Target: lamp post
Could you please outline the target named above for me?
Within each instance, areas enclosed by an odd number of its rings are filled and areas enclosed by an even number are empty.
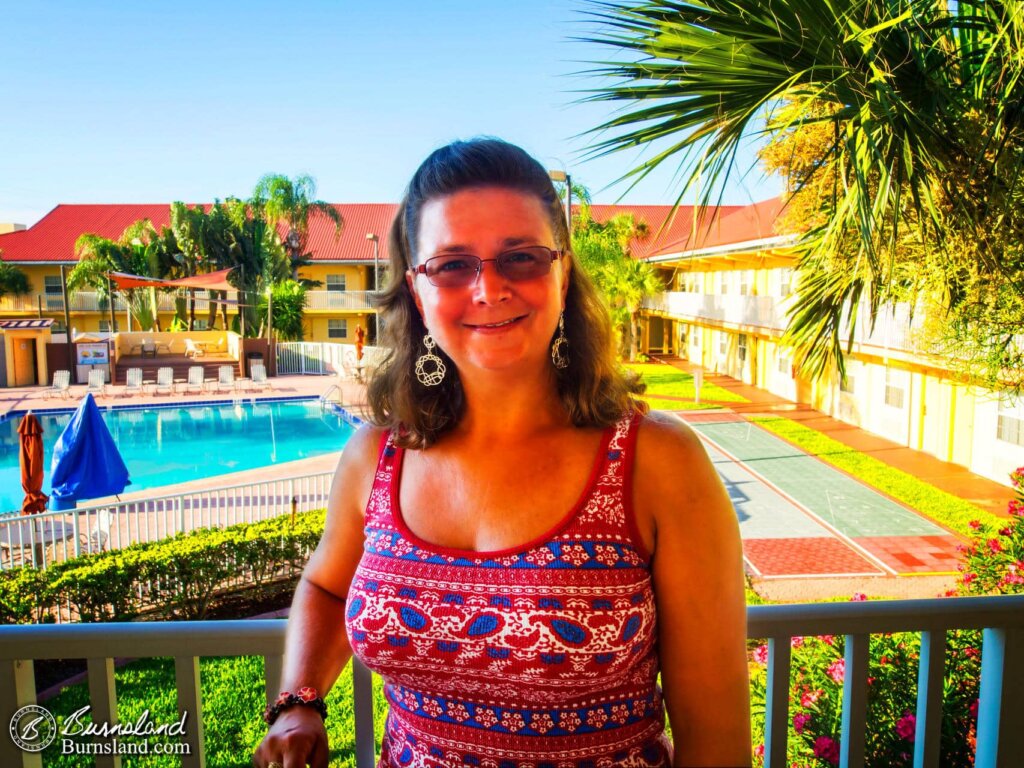
[[[550,179],[554,182],[566,183],[566,219],[569,238],[571,247],[572,224],[571,217],[571,200],[572,196],[571,177],[567,172],[560,170],[549,170],[548,173]]]
[[[378,283],[379,275],[379,239],[376,233],[366,233],[366,239],[372,242],[373,249],[374,271],[373,288],[375,295],[379,289]],[[379,315],[376,308],[374,310],[374,326],[375,328],[374,341],[375,346],[379,344]]]

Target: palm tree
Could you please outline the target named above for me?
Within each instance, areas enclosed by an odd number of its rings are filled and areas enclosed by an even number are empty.
[[[636,222],[632,214],[619,214],[604,222],[597,222],[591,215],[589,190],[573,185],[580,202],[572,231],[573,251],[581,267],[588,273],[603,296],[611,313],[613,324],[620,338],[620,354],[630,360],[635,359],[637,350],[636,316],[645,297],[661,291],[664,287],[650,264],[634,259],[629,251],[631,243],[648,235],[648,228],[644,222]]]
[[[84,233],[75,242],[75,255],[78,262],[68,275],[68,288],[73,292],[89,287],[97,291],[102,301],[108,302],[113,299],[109,292],[110,282],[107,275],[112,271],[158,278],[165,277],[167,260],[164,251],[165,242],[147,218],[129,225],[117,241],[102,237],[93,233]],[[158,307],[155,288],[134,288],[122,290],[122,294],[134,319],[142,330],[159,329]]]
[[[920,290],[934,295],[954,318],[1009,281],[1016,296],[1024,290],[1024,268],[1019,241],[1005,235],[1024,233],[1021,174],[1024,163],[1024,15],[1019,1],[853,0],[705,0],[696,3],[659,0],[637,3],[614,0],[596,5],[591,15],[599,30],[588,39],[610,47],[627,60],[599,64],[592,73],[619,81],[593,90],[588,98],[630,105],[600,127],[592,150],[595,155],[640,148],[653,151],[624,177],[636,182],[665,162],[679,164],[684,182],[679,196],[696,191],[702,204],[711,203],[729,178],[748,169],[736,167],[737,151],[752,138],[773,138],[806,126],[825,124],[831,137],[815,166],[835,181],[820,201],[825,223],[805,234],[800,264],[801,282],[787,339],[801,351],[804,373],[818,375],[837,362],[842,373],[841,327],[848,320],[852,340],[858,298],[867,297],[873,318],[880,304]],[[968,320],[976,336],[1005,348],[1015,324],[985,329],[985,313]],[[903,240],[916,240],[931,270],[905,270]],[[973,244],[967,265],[949,246],[954,241]],[[812,171],[791,190],[796,195],[817,176]],[[927,271],[932,283],[920,283]]]
[[[328,217],[335,224],[335,237],[340,236],[344,223],[341,215],[334,206],[316,198],[316,182],[310,175],[300,175],[294,179],[278,174],[266,174],[258,181],[253,193],[253,200],[259,201],[268,226],[276,232],[280,225],[286,226],[288,230],[283,242],[291,261],[292,278],[297,280],[297,270],[308,260],[307,244],[311,214],[317,212]]]
[[[0,261],[0,299],[8,294],[19,295],[27,294],[30,290],[30,285],[27,275],[17,267],[11,264]]]

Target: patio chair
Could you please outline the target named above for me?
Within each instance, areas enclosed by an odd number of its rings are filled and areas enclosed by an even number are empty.
[[[251,383],[253,388],[265,388],[272,389],[271,383],[268,379],[265,367],[263,363],[253,363],[250,365]]]
[[[86,393],[97,393],[101,395],[106,395],[106,378],[104,369],[94,369],[89,371]]]
[[[206,389],[205,375],[205,369],[201,366],[191,366],[188,371],[188,377],[186,385],[186,392],[191,391],[194,386],[200,394]]]
[[[187,338],[185,340],[185,356],[193,358],[199,357],[205,355],[205,351],[191,339]]]
[[[142,341],[141,348],[141,355],[143,358],[150,357],[155,359],[157,350],[156,344],[152,338],[147,338]]]
[[[144,393],[143,382],[143,372],[141,368],[129,368],[126,374],[126,382],[124,390],[124,395],[142,393]]]
[[[174,394],[174,372],[172,367],[162,367],[158,369],[156,383],[154,390],[154,394],[158,393],[162,390],[166,390],[168,394]]]
[[[224,386],[233,391],[236,387],[234,373],[234,366],[228,365],[221,365],[218,369],[218,377],[217,386],[218,392]]]
[[[70,397],[70,371],[66,370],[56,370],[53,375],[53,380],[51,388],[48,394],[51,396],[59,395],[65,398]]]
[[[111,532],[111,513],[109,509],[104,508],[95,512],[96,521],[87,534],[82,533],[81,538],[84,552],[92,554],[107,549]]]

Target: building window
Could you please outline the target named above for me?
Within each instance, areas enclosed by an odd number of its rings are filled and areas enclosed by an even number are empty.
[[[48,311],[63,311],[62,285],[61,276],[44,276],[44,300],[45,306]]]
[[[1024,446],[1024,400],[1015,399],[1008,395],[1004,394],[1000,396],[997,424],[997,440],[1017,445]]]
[[[738,357],[740,362],[742,363],[746,361],[748,348],[748,338],[746,334],[740,334],[738,337]]]
[[[332,339],[340,339],[347,338],[347,319],[328,319],[328,337]]]
[[[852,374],[847,373],[844,379],[841,379],[839,387],[840,392],[851,394],[855,394],[855,378]],[[901,405],[896,407],[902,407],[902,394],[900,400]]]
[[[328,274],[326,277],[326,290],[334,292],[346,291],[346,275],[342,274]]]
[[[788,296],[792,293],[792,288],[794,273],[794,269],[787,267],[778,270],[780,285],[780,291],[779,295],[784,298]]]
[[[196,318],[193,326],[193,330],[198,331],[204,331],[209,329],[208,318]]]
[[[99,332],[104,333],[110,333],[110,325],[109,320],[105,319],[101,319],[99,322]],[[117,332],[119,329],[119,321],[115,320],[114,328],[114,332]]]
[[[902,409],[904,406],[906,387],[906,373],[902,371],[896,371],[886,368],[885,391],[885,395],[884,400],[885,404],[893,408]]]
[[[729,293],[728,276],[725,272],[718,272],[716,275],[716,284],[718,288],[717,293],[720,295],[725,295]]]
[[[741,270],[739,273],[739,293],[742,295],[750,295],[751,291],[752,275],[752,270]]]
[[[788,376],[792,376],[792,362],[789,356],[781,353],[777,355],[777,369],[779,373],[784,374]]]
[[[719,355],[725,356],[728,352],[728,335],[723,332],[719,332]]]

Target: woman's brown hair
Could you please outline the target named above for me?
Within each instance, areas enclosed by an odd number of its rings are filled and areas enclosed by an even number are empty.
[[[388,244],[390,266],[388,284],[378,300],[383,344],[388,354],[370,378],[368,393],[372,424],[398,430],[397,443],[408,448],[427,448],[458,423],[464,408],[463,392],[457,368],[438,346],[434,352],[444,360],[448,372],[440,385],[426,388],[414,375],[416,359],[425,352],[422,339],[427,332],[404,277],[415,262],[420,214],[425,202],[472,187],[499,187],[536,195],[549,217],[556,248],[572,257],[564,209],[546,170],[521,148],[498,139],[482,138],[452,143],[433,152],[415,172],[391,226]],[[625,373],[615,357],[609,314],[590,279],[575,263],[570,271],[564,312],[565,332],[569,342],[569,365],[564,369],[555,368],[559,396],[575,426],[607,427],[632,410],[645,410],[644,404],[632,398],[644,389],[635,376]]]

